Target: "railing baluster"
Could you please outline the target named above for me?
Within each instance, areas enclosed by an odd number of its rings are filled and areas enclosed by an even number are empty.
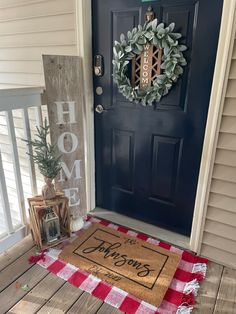
[[[36,108],[35,106],[35,109],[36,123],[38,127],[43,125],[42,115],[42,111],[41,107],[37,106]]]
[[[10,233],[14,233],[14,230],[12,222],[11,214],[8,196],[6,183],[5,178],[4,170],[3,167],[1,151],[0,152],[0,174],[1,178],[0,183],[0,189],[1,197],[3,205],[3,210],[5,218],[6,228],[7,226],[7,231],[10,235]]]
[[[29,157],[29,163],[30,175],[30,179],[32,192],[35,196],[37,193],[37,189],[36,174],[34,162],[32,157],[30,155]],[[27,140],[31,140],[31,135],[29,119],[28,110],[27,108],[23,109],[22,110],[23,121],[24,127],[24,133],[25,137]],[[29,154],[33,154],[33,150],[31,145],[27,145],[27,151]]]
[[[26,218],[26,213],[24,196],[22,180],[21,172],[20,167],[19,156],[17,146],[15,130],[15,126],[14,125],[12,111],[7,111],[6,114],[6,119],[9,138],[12,152],[13,164],[14,171],[16,183],[17,195],[20,209],[21,221],[25,225],[27,221]]]

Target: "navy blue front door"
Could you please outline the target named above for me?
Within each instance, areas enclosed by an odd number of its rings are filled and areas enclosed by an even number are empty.
[[[107,110],[100,113],[95,113],[96,163],[96,200],[98,206],[142,220],[186,235],[190,235],[201,156],[211,88],[217,47],[223,0],[161,0],[146,2],[139,0],[93,0],[93,55],[102,55],[104,62],[104,76],[94,76],[94,90],[101,85],[103,93],[95,93],[95,108],[99,103]],[[184,53],[188,63],[184,70],[184,74],[178,81],[167,96],[152,106],[147,107],[127,101],[118,91],[113,82],[112,74],[113,42],[119,39],[121,33],[125,33],[139,24],[143,24],[148,5],[152,6],[158,20],[167,24],[174,22],[176,26],[176,31],[182,33],[183,37],[181,41],[189,49]]]

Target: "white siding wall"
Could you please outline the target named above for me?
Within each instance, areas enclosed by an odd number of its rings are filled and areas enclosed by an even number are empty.
[[[209,258],[228,266],[236,267],[236,41],[235,43],[230,68],[229,78],[227,78],[227,91],[224,101],[224,105],[219,134],[213,172],[210,189],[210,193],[204,230],[201,253]]]
[[[42,65],[42,54],[50,54],[77,55],[76,28],[75,0],[0,0],[0,88],[11,85],[37,85],[44,86],[43,70]]]

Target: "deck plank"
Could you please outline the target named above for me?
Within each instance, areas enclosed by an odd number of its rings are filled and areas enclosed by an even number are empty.
[[[13,282],[26,271],[32,267],[33,265],[28,263],[28,258],[32,255],[34,255],[36,251],[36,247],[34,247],[28,251],[12,263],[2,271],[0,273],[0,292],[4,290],[5,288]]]
[[[17,282],[22,285],[23,285],[27,284],[30,290],[34,288],[48,273],[48,271],[38,265],[34,265],[34,266],[24,273],[15,281],[3,291],[0,294],[0,313],[4,313],[8,311],[10,309],[26,295],[30,291],[25,291],[21,288],[17,288],[16,284]]]
[[[212,314],[214,309],[217,295],[220,283],[223,270],[223,266],[220,265],[212,262],[210,262],[208,266],[207,274],[205,279],[201,284],[198,296],[196,299],[196,303],[194,307],[193,313],[195,314],[199,313],[200,314]]]
[[[44,313],[51,314],[60,314],[64,313],[69,310],[76,301],[81,295],[83,292],[82,290],[76,287],[75,287],[67,282],[66,281],[63,285],[52,297],[37,313],[38,314],[46,314]]]
[[[46,277],[27,294],[12,308],[8,311],[8,313],[15,314],[33,314],[40,310],[43,305],[50,299],[63,284],[64,280],[51,273],[49,273]]]
[[[66,313],[69,314],[76,314],[80,313],[93,314],[97,313],[103,302],[101,300],[94,297],[88,293],[86,292],[84,292],[81,296],[75,303]]]
[[[232,314],[236,313],[236,270],[235,270],[228,268],[224,268],[223,274],[220,286],[219,292],[217,297],[216,304],[214,312],[214,314]]]
[[[18,258],[29,250],[34,246],[32,239],[32,238],[30,235],[28,236],[20,242],[1,254],[0,255],[0,271],[4,269],[4,268],[8,266],[12,263]]]
[[[108,304],[104,303],[103,304],[97,312],[96,314],[120,314],[124,313],[122,312],[116,308],[115,308],[112,306]]]

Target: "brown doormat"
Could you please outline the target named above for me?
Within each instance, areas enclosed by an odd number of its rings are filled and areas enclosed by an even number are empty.
[[[170,284],[181,258],[177,254],[143,241],[98,224],[94,224],[84,231],[72,244],[68,246],[60,253],[59,258],[82,269],[111,284],[126,291],[140,299],[159,307]]]

